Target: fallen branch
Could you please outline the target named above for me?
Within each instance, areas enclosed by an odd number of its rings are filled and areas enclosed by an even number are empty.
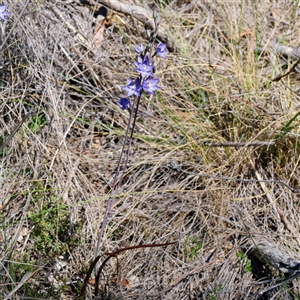
[[[269,43],[273,50],[276,54],[280,54],[288,58],[299,59],[300,57],[300,48],[290,47],[286,46],[276,42],[273,40],[272,39]]]
[[[251,254],[257,258],[261,262],[269,265],[275,268],[284,273],[287,277],[283,279],[280,278],[275,280],[273,279],[261,282],[254,283],[254,285],[263,284],[270,282],[276,281],[280,283],[278,283],[270,287],[264,289],[259,292],[259,297],[266,293],[272,290],[290,282],[294,279],[300,277],[300,262],[296,260],[286,253],[277,248],[274,244],[264,239],[260,238],[261,239],[251,237],[247,241],[245,245],[247,252]]]
[[[291,256],[277,248],[275,245],[264,239],[258,239],[253,237],[248,240],[248,246],[247,252],[253,254],[260,262],[267,263],[271,266],[275,268],[288,275],[292,275],[296,272],[300,270],[300,262],[295,260]]]
[[[133,17],[139,21],[144,24],[145,27],[151,30],[155,28],[153,19],[152,15],[152,11],[151,13],[147,10],[139,6],[132,5],[123,3],[119,1],[113,0],[101,0],[97,1],[93,0],[88,1],[99,8],[99,4],[103,5],[110,9],[123,14],[132,16]],[[167,44],[167,47],[169,51],[174,52],[174,47],[173,43],[169,40],[165,32],[160,29],[159,29],[157,33],[157,38],[162,42]]]

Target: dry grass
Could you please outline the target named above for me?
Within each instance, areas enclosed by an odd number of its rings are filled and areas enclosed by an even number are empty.
[[[143,1],[147,9],[156,9],[161,15],[161,29],[168,33],[176,48],[166,61],[159,60],[156,67],[162,89],[155,96],[142,100],[129,163],[120,194],[114,204],[101,251],[112,252],[122,247],[141,244],[178,242],[165,247],[130,250],[118,255],[119,269],[114,258],[106,266],[100,283],[101,299],[258,299],[258,292],[273,284],[252,285],[260,276],[275,278],[281,274],[266,265],[262,269],[243,247],[245,237],[262,236],[297,260],[299,244],[295,235],[299,233],[299,196],[281,185],[222,180],[200,176],[204,174],[240,178],[280,179],[299,189],[299,116],[289,123],[299,110],[298,69],[277,82],[271,82],[272,78],[285,71],[293,61],[276,54],[269,46],[271,40],[292,47],[299,46],[299,1],[171,1]],[[1,22],[1,83],[0,104],[2,115],[0,126],[2,137],[7,136],[26,113],[33,107],[34,112],[1,155],[1,294],[8,295],[24,278],[25,274],[43,268],[13,293],[12,299],[76,299],[89,265],[92,261],[99,231],[121,148],[128,116],[115,105],[122,92],[120,88],[133,73],[132,61],[135,57],[130,48],[147,40],[143,26],[132,17],[109,11],[110,24],[105,28],[105,38],[100,50],[92,46],[92,26],[94,9],[77,1],[28,1],[24,3],[7,0],[8,10],[11,14],[6,23]],[[296,280],[266,295],[264,299],[299,299],[299,284]],[[208,147],[205,142],[246,142],[257,141],[275,141],[274,146],[252,147]],[[94,286],[89,284],[85,299],[93,299]],[[216,248],[216,255],[212,263],[206,263],[209,256]],[[150,296],[175,284],[179,283],[159,296]],[[276,207],[280,208],[290,227],[278,215]],[[245,265],[251,259],[252,271],[245,272]],[[141,5],[138,1],[130,0],[131,5]]]

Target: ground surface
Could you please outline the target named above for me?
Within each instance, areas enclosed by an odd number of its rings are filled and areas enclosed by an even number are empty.
[[[298,278],[269,292],[261,293],[285,275],[280,270],[257,260],[251,253],[249,244],[262,240],[299,261],[299,194],[279,182],[246,182],[241,179],[278,179],[295,189],[300,188],[299,175],[299,69],[295,65],[299,40],[299,1],[143,1],[133,0],[122,3],[142,8],[151,17],[154,8],[161,16],[160,28],[172,44],[168,58],[156,60],[156,76],[160,78],[161,89],[152,97],[143,97],[138,116],[131,153],[121,189],[115,200],[100,251],[99,267],[110,252],[133,245],[175,243],[166,246],[128,250],[109,260],[101,273],[98,294],[95,298],[95,273],[91,275],[83,299],[260,299],[300,299]],[[85,276],[94,257],[97,239],[125,134],[128,112],[120,110],[116,101],[125,94],[121,88],[127,79],[136,77],[132,61],[137,57],[131,48],[147,41],[144,25],[137,17],[109,8],[102,43],[96,47],[93,41],[94,15],[99,7],[92,1],[6,1],[9,14],[6,22],[1,21],[0,84],[0,132],[4,141],[29,111],[33,111],[1,154],[1,202],[0,293],[15,299],[77,299]],[[274,281],[256,285],[263,277]],[[105,1],[109,6],[119,1]]]

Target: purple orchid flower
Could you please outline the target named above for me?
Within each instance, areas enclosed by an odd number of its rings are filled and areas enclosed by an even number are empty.
[[[122,90],[123,89],[128,92],[127,96],[129,97],[133,95],[140,96],[140,92],[142,88],[139,77],[138,77],[134,80],[136,81],[133,81],[129,79],[127,79],[127,84],[126,86],[122,86]]]
[[[149,77],[149,76],[153,76],[151,70],[152,70],[154,66],[150,63],[149,58],[147,55],[144,60],[139,56],[138,57],[138,62],[136,62],[132,63],[136,66],[136,70],[134,70],[140,74],[141,74],[142,78]]]
[[[165,43],[159,43],[156,50],[157,55],[158,55],[163,58],[166,59],[166,55],[168,52],[167,47]]]
[[[160,81],[158,80],[160,79],[156,78],[149,77],[147,78],[142,82],[142,86],[144,91],[150,93],[150,94],[154,94],[154,91],[160,89],[160,87],[156,84]]]
[[[0,17],[4,22],[6,19],[6,15],[7,17],[10,13],[5,11],[6,9],[6,4],[1,4],[0,7]]]
[[[120,100],[118,102],[119,107],[123,110],[129,109],[130,107],[130,100],[127,98],[120,98]]]

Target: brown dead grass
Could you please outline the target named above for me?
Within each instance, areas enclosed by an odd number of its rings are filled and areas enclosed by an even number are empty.
[[[295,232],[299,233],[299,196],[281,185],[267,184],[267,191],[258,183],[248,183],[204,177],[200,174],[256,179],[255,170],[265,179],[281,179],[295,188],[299,187],[299,120],[295,120],[284,136],[275,138],[299,109],[298,70],[278,82],[271,83],[270,79],[281,73],[291,62],[271,51],[267,46],[270,39],[295,48],[299,43],[299,3],[295,1],[262,1],[172,1],[164,7],[153,1],[144,1],[146,8],[155,8],[161,15],[161,27],[170,36],[177,50],[166,59],[157,61],[157,71],[162,89],[156,96],[143,100],[138,118],[132,150],[121,193],[115,201],[102,246],[101,252],[112,252],[121,247],[141,244],[179,242],[165,247],[127,251],[118,256],[119,268],[113,258],[105,268],[100,287],[103,299],[257,299],[259,291],[269,285],[251,285],[258,279],[253,260],[253,272],[244,272],[245,260],[241,261],[235,253],[243,251],[243,240],[248,234],[264,236],[297,260],[299,243],[274,210],[274,203],[280,208]],[[11,15],[5,24],[1,23],[1,83],[0,104],[2,115],[0,126],[2,135],[7,135],[30,108],[34,108],[33,116],[18,132],[1,157],[1,239],[1,293],[6,296],[22,279],[26,272],[31,272],[42,266],[46,276],[38,272],[14,294],[15,300],[30,297],[49,299],[76,299],[84,276],[93,257],[99,231],[121,148],[128,116],[117,107],[116,103],[122,92],[120,88],[133,73],[132,61],[135,57],[130,48],[147,40],[143,25],[130,16],[109,12],[110,23],[105,28],[105,38],[100,50],[92,46],[93,8],[76,1],[47,1],[7,2]],[[207,147],[204,142],[246,142],[276,140],[274,147]],[[299,283],[295,280],[288,286],[282,287],[263,299],[298,299]],[[43,118],[45,124],[33,130],[33,117]],[[264,265],[264,272],[274,278],[279,274]],[[85,299],[92,299],[94,288],[89,284]],[[214,249],[217,254],[212,264],[205,264]],[[175,284],[174,287],[160,296],[150,297]],[[255,53],[255,46],[263,47],[264,52]],[[201,244],[201,249],[193,253],[193,249]],[[129,5],[142,5],[132,0]],[[223,241],[228,234],[233,234],[228,240]]]

